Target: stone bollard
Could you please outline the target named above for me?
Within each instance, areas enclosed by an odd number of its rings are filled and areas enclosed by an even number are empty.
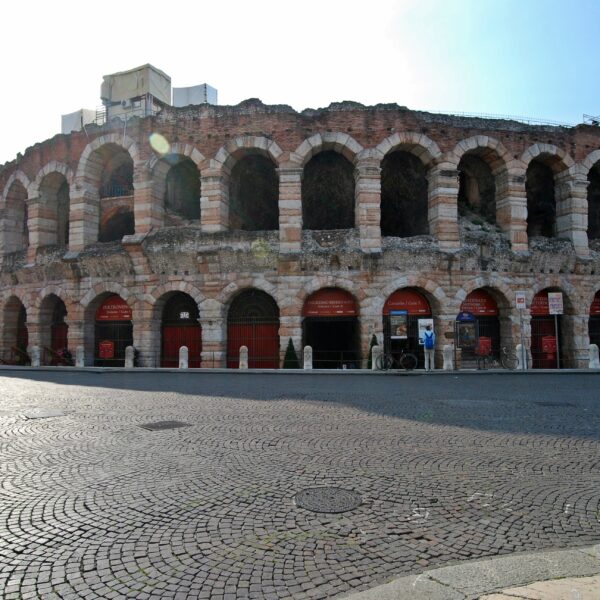
[[[589,369],[600,369],[599,349],[597,344],[589,344]]]
[[[454,365],[453,346],[448,344],[443,346],[443,370],[454,370]]]
[[[125,368],[133,369],[134,365],[134,350],[133,346],[127,346],[125,350]]]
[[[377,364],[378,360],[382,353],[382,348],[380,345],[376,345],[372,347],[371,358],[372,365],[371,368],[373,370],[377,370]]]
[[[41,354],[39,346],[31,346],[29,354],[30,354],[31,364],[32,367],[40,367],[41,363]]]
[[[519,344],[516,346],[517,366],[517,370],[526,370],[527,366],[527,362],[526,357],[523,356],[522,346],[523,345]]]
[[[84,347],[80,346],[79,345],[76,349],[75,366],[78,367],[84,367]]]
[[[248,369],[248,348],[245,346],[241,346],[239,350],[240,355],[239,358],[239,369]]]
[[[182,369],[187,369],[189,364],[189,351],[187,346],[181,346],[179,349],[179,368]]]
[[[312,347],[310,346],[306,346],[304,347],[303,356],[304,354],[303,360],[304,360],[303,364],[303,368],[306,370],[311,370],[313,367],[313,354]]]

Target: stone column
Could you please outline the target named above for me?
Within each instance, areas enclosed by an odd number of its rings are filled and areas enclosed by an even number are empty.
[[[70,200],[69,227],[69,249],[72,251],[78,251],[83,249],[87,245],[98,241],[99,225],[99,196],[97,186],[80,176],[75,178],[71,191]]]
[[[65,321],[68,326],[67,339],[67,346],[75,360],[76,350],[77,347],[85,348],[85,342],[84,313],[83,308],[75,313],[73,308],[70,306]],[[93,355],[88,357],[86,362],[85,351],[84,354],[83,364],[93,364]]]
[[[458,172],[452,164],[441,164],[433,167],[428,171],[428,214],[430,234],[436,237],[441,249],[459,248],[460,244],[458,222],[458,213],[457,202],[459,185],[458,178]]]
[[[136,166],[134,173],[134,204],[135,234],[146,233],[153,229],[160,228],[164,222],[164,199],[155,197],[153,193],[152,179],[152,175],[146,166]]]
[[[226,368],[226,354],[227,350],[226,341],[226,334],[227,324],[225,311],[223,305],[219,301],[212,299],[207,299],[201,303],[200,310],[200,322],[202,329],[202,352],[201,356],[202,360],[201,364],[203,368]]]
[[[57,225],[56,220],[56,215],[48,205],[43,203],[41,197],[28,200],[28,218],[29,244],[27,254],[27,259],[28,263],[34,263],[38,248],[56,243],[56,229]]]
[[[456,355],[456,363],[452,365],[459,370],[460,367],[460,351],[455,352],[455,348],[456,344],[453,336],[454,334],[456,317],[459,311],[459,306],[454,313],[453,307],[447,306],[444,314],[433,315],[434,321],[434,331],[436,335],[435,359],[434,360],[436,368],[442,368],[446,359],[444,357],[444,346],[451,346],[453,355]]]
[[[380,253],[382,249],[382,241],[380,221],[381,217],[381,197],[380,160],[373,158],[359,159],[355,169],[355,212],[356,226],[359,230],[361,250],[368,253]]]
[[[228,229],[229,221],[229,175],[224,166],[220,166],[216,167],[212,165],[208,168],[203,170],[201,178],[201,227],[204,232],[211,232],[224,231]]]
[[[555,176],[556,210],[556,237],[570,239],[578,256],[589,256],[589,251],[587,231],[588,221],[588,210],[587,193],[588,181],[586,175],[581,172],[581,167],[576,166]]]
[[[280,364],[282,367],[289,339],[291,338],[300,364],[301,360],[302,338],[302,318],[300,313],[295,313],[291,315],[284,314],[280,315],[280,325],[279,329],[280,343]]]
[[[297,166],[283,166],[278,169],[279,181],[279,224],[280,252],[285,253],[289,253],[300,252],[301,248],[302,234],[302,208],[301,189],[303,169]]]
[[[147,302],[141,301],[134,304],[132,312],[133,334],[133,347],[139,351],[138,366],[145,367],[156,367],[160,365],[160,336],[156,336],[157,326],[160,327],[154,321],[154,315],[153,306]]]
[[[496,221],[503,231],[507,232],[513,251],[519,252],[528,250],[527,221],[527,203],[525,185],[525,172],[510,172],[505,170],[495,174],[496,190]]]
[[[569,360],[565,361],[564,366],[568,368],[587,368],[589,364],[589,315],[565,315],[562,317],[563,321],[563,327],[562,334],[564,351],[561,350],[561,363],[563,353]]]

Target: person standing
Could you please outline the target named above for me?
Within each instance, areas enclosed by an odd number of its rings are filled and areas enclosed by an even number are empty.
[[[426,325],[426,327],[422,338],[424,349],[425,367],[425,371],[432,371],[435,367],[434,357],[435,347],[435,334],[432,329],[432,325]]]

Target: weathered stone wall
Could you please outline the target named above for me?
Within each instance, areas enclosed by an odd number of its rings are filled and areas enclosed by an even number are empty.
[[[31,345],[41,345],[47,325],[41,303],[50,293],[65,301],[70,347],[86,346],[86,363],[93,360],[93,322],[95,309],[108,293],[118,293],[133,308],[134,344],[140,351],[141,365],[158,365],[160,349],[160,309],[167,293],[184,291],[197,301],[203,337],[203,361],[206,366],[223,365],[226,347],[226,321],[229,303],[242,289],[257,288],[272,296],[280,310],[281,356],[290,337],[298,350],[302,344],[302,304],[311,293],[323,287],[339,287],[353,294],[359,308],[362,354],[366,361],[371,335],[383,336],[382,311],[386,299],[398,288],[413,287],[430,301],[440,338],[450,331],[461,303],[470,291],[482,287],[491,291],[500,306],[503,342],[514,344],[519,332],[519,316],[514,308],[514,291],[527,290],[529,304],[536,292],[548,288],[564,291],[568,313],[564,319],[566,365],[585,366],[588,345],[587,322],[593,296],[600,288],[600,248],[587,242],[588,172],[600,161],[600,129],[589,126],[564,128],[428,114],[389,105],[369,107],[348,103],[297,113],[287,106],[265,106],[253,99],[234,107],[208,106],[166,109],[157,116],[128,122],[126,135],[121,125],[89,126],[86,132],[61,135],[28,149],[22,157],[0,169],[0,316],[0,328],[8,328],[15,297],[25,306]],[[334,151],[349,161],[354,171],[354,228],[330,231],[308,231],[302,221],[302,187],[305,167],[317,153]],[[381,162],[395,150],[409,153],[420,161],[426,174],[428,234],[404,238],[381,235]],[[279,228],[274,231],[236,231],[229,212],[231,177],[239,158],[260,155],[277,167]],[[130,155],[133,167],[135,233],[115,242],[98,243],[99,227],[108,214],[99,197],[102,174],[101,153],[108,147],[118,147]],[[200,172],[200,221],[165,220],[165,193],[169,161],[154,152],[148,142],[150,133],[159,133],[170,143],[170,154],[188,158]],[[475,155],[488,165],[495,184],[496,226],[458,215],[459,170],[463,157]],[[532,159],[551,165],[555,188],[557,238],[527,237],[526,171]],[[44,244],[50,224],[41,204],[40,182],[50,173],[60,173],[69,186],[70,210],[69,247]],[[20,245],[23,226],[10,202],[18,186],[27,192],[29,243]],[[528,339],[530,317],[527,310],[524,321]]]

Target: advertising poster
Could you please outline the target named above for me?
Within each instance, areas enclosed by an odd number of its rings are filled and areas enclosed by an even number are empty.
[[[458,336],[458,347],[466,349],[475,349],[477,342],[476,322],[457,322]]]
[[[426,318],[424,319],[418,319],[418,331],[419,345],[423,345],[423,336],[427,325],[430,325],[433,331],[433,318]]]
[[[408,339],[408,311],[404,310],[399,310],[397,311],[390,311],[390,315],[391,339]]]

